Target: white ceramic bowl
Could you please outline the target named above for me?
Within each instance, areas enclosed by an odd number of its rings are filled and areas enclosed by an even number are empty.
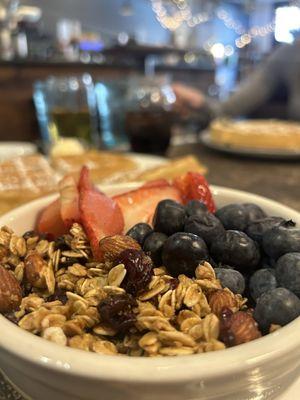
[[[278,331],[247,344],[220,351],[203,354],[179,357],[135,358],[100,355],[58,346],[22,330],[0,315],[0,366],[9,378],[34,400],[184,400],[254,400],[273,399],[280,395],[299,375],[300,365],[300,317]],[[219,206],[234,202],[253,202],[261,206],[268,214],[281,216],[292,219],[300,225],[300,213],[273,201],[247,193],[219,187],[213,187],[214,196]],[[49,202],[49,197],[32,202],[13,211],[0,218],[0,225],[7,224],[20,233],[31,228],[38,211]],[[124,185],[116,190],[120,191],[128,188]]]

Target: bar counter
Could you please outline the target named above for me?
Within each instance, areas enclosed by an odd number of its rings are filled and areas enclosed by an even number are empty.
[[[142,65],[130,65],[120,58],[119,62],[111,64],[98,64],[94,62],[89,63],[60,61],[41,61],[35,60],[21,61],[17,60],[11,61],[0,61],[0,139],[21,140],[30,141],[38,139],[38,127],[32,100],[33,84],[36,80],[44,80],[51,75],[54,76],[68,76],[81,75],[88,72],[96,81],[121,79],[128,82],[128,76],[135,74],[143,74],[144,71]],[[214,69],[205,66],[197,68],[186,66],[187,67],[180,66],[176,67],[166,66],[157,66],[157,72],[168,75],[171,79],[187,83],[197,87],[205,92],[207,92],[209,86],[214,83]]]

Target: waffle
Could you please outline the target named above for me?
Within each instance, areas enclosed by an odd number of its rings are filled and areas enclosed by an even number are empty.
[[[29,201],[42,196],[48,194],[57,190],[57,183],[53,169],[50,166],[46,158],[40,155],[32,155],[28,156],[18,157],[8,161],[4,161],[0,163],[0,215],[7,211]]]
[[[266,149],[294,151],[300,151],[300,124],[295,122],[282,121],[276,120],[256,120],[234,121],[224,119],[214,120],[210,127],[211,137],[214,142],[218,144],[223,144],[231,147],[240,148]]]
[[[62,176],[68,173],[74,174],[78,174],[82,166],[85,165],[89,167],[91,172],[91,176],[94,183],[107,183],[120,181],[118,178],[137,169],[136,163],[128,157],[121,154],[104,151],[91,150],[82,154],[52,157],[51,162],[54,169]]]

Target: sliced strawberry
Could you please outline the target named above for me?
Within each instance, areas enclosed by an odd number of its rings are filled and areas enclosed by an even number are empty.
[[[37,219],[36,230],[37,228],[38,233],[50,234],[56,237],[60,236],[67,233],[67,229],[60,215],[61,203],[59,198],[53,202],[46,207],[40,214]]]
[[[170,185],[166,179],[157,179],[159,180],[155,180],[144,183],[142,187],[152,188],[153,187],[163,187],[170,186]]]
[[[210,212],[215,212],[216,208],[209,186],[204,176],[198,173],[194,172],[188,172],[187,174],[174,179],[173,183],[176,188],[178,188],[182,196],[185,205],[189,200],[199,200],[203,202],[207,207]]]
[[[74,222],[80,222],[79,203],[79,194],[76,181],[74,176],[70,175],[66,175],[59,183],[59,187],[61,204],[61,211],[60,209],[62,219],[66,227],[70,228]]]
[[[102,260],[103,256],[99,248],[99,241],[106,236],[110,236],[122,233],[124,225],[123,215],[119,206],[114,200],[99,192],[91,183],[89,177],[89,170],[84,166],[81,172],[78,188],[79,186],[79,206],[81,221],[88,237],[90,241],[94,257],[98,260]]]
[[[124,232],[127,232],[131,227],[140,222],[144,222],[151,223],[158,202],[164,199],[172,199],[181,203],[181,197],[178,189],[165,182],[164,186],[160,184],[159,186],[155,187],[147,185],[135,190],[115,196],[114,198],[119,205],[123,213],[125,225]]]

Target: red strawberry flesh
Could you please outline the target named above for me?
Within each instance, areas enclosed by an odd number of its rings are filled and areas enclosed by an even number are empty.
[[[158,202],[165,199],[171,199],[181,203],[181,197],[178,189],[165,182],[163,186],[161,182],[158,186],[147,185],[135,190],[115,196],[114,198],[120,207],[123,213],[125,225],[124,232],[127,232],[131,227],[140,222],[144,222],[151,223]]]
[[[102,261],[103,256],[99,248],[99,241],[104,237],[122,233],[124,225],[123,215],[118,205],[114,200],[100,192],[92,185],[89,179],[89,172],[87,168],[83,166],[79,182],[79,206],[81,221],[88,237],[89,238],[93,254],[96,259]]]
[[[37,231],[41,234],[41,233],[53,235],[53,237],[57,237],[66,233],[68,230],[64,224],[63,220],[62,220],[60,212],[61,208],[61,203],[59,198],[48,205],[40,214],[37,219],[37,223],[36,227]]]
[[[191,200],[198,200],[203,202],[207,207],[210,212],[215,212],[216,208],[209,186],[204,176],[198,173],[194,172],[188,172],[186,175],[178,177],[179,178],[174,179],[173,183],[175,187],[177,187],[180,191],[184,204]]]

